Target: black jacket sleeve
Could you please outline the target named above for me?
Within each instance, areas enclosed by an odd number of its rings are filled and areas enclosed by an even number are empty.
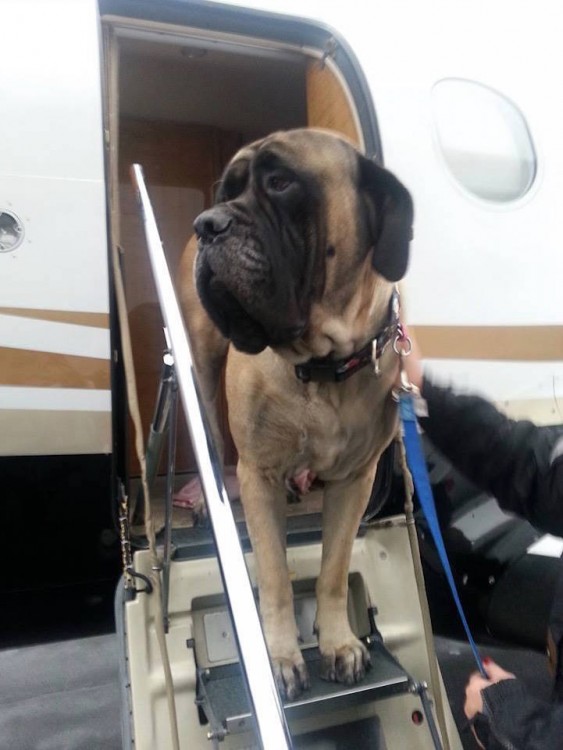
[[[563,537],[563,427],[538,427],[528,420],[510,420],[485,399],[472,395],[457,394],[450,389],[439,386],[424,377],[422,393],[428,408],[428,416],[420,419],[420,423],[431,441],[460,472],[482,489],[494,495],[503,509],[523,516],[539,529]]]
[[[517,679],[506,679],[482,690],[483,704],[483,714],[487,721],[484,725],[475,724],[476,733],[487,749],[500,748],[507,750],[554,750],[563,746],[563,704],[551,704],[537,699],[529,694],[523,684]]]

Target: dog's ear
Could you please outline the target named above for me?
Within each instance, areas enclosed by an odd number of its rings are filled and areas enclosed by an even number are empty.
[[[372,262],[374,269],[389,281],[397,282],[405,275],[409,257],[409,244],[413,234],[412,229],[414,212],[411,196],[407,190],[394,175],[371,160],[359,155],[359,182],[360,190],[367,199],[369,222],[373,243]]]

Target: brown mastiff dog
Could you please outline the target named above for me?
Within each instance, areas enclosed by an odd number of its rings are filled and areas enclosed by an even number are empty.
[[[317,601],[316,627],[322,659],[322,676],[329,680],[351,683],[361,680],[370,661],[367,650],[350,629],[347,613],[348,570],[353,542],[368,501],[379,457],[398,431],[396,407],[390,393],[397,377],[398,359],[391,345],[399,324],[392,303],[394,284],[405,274],[414,213],[409,193],[392,174],[361,155],[347,141],[321,130],[305,129],[276,133],[239,151],[225,170],[215,206],[199,215],[194,224],[198,242],[188,244],[180,268],[181,301],[191,335],[200,384],[214,432],[218,436],[215,406],[224,359],[230,427],[239,454],[238,475],[246,520],[256,560],[262,620],[277,682],[283,693],[292,700],[310,683],[299,646],[286,555],[285,509],[288,483],[305,492],[314,478],[324,482],[322,564],[316,587]],[[370,360],[374,341],[380,373],[377,377]],[[193,259],[198,297],[193,294]]]

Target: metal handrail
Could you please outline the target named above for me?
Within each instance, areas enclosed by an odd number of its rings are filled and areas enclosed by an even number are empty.
[[[222,478],[221,463],[206,424],[198,393],[192,356],[188,336],[178,303],[144,179],[142,167],[135,163],[130,170],[142,213],[151,266],[161,309],[170,340],[170,347],[174,358],[178,388],[186,416],[199,471],[217,551],[218,561],[236,636],[242,669],[245,676],[262,746],[266,750],[291,749],[292,743],[283,708],[275,682],[250,580],[231,507]]]

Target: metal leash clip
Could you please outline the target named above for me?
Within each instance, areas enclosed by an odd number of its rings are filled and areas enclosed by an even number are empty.
[[[399,401],[401,393],[408,393],[418,397],[419,389],[410,381],[404,365],[404,358],[409,356],[412,351],[412,341],[406,333],[401,323],[398,323],[398,332],[393,342],[393,350],[399,357],[400,386],[392,390],[392,395],[395,401]]]

